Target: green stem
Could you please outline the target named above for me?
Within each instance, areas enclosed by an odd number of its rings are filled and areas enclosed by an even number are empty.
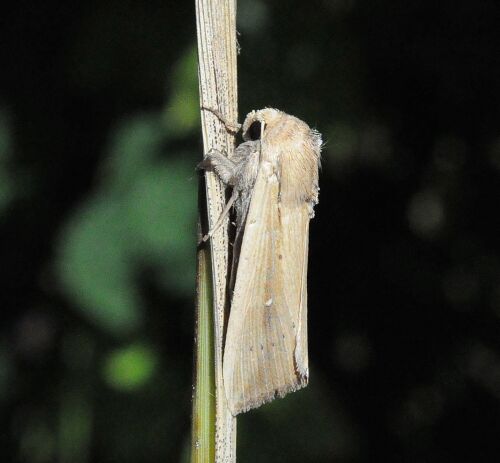
[[[211,268],[209,252],[206,246],[200,246],[197,255],[197,288],[195,345],[193,409],[192,422],[192,438],[191,463],[210,463],[215,462],[215,394],[213,305]]]

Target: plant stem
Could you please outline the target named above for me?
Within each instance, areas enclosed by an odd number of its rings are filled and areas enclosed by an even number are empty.
[[[195,0],[196,9],[199,73],[200,107],[211,108],[223,115],[227,120],[237,122],[237,78],[236,0]],[[236,459],[236,420],[231,414],[227,406],[222,375],[223,342],[224,326],[226,319],[227,299],[228,251],[227,218],[224,225],[219,228],[210,239],[210,258],[213,289],[214,354],[213,362],[215,385],[215,463],[234,463]],[[231,157],[234,149],[234,134],[227,130],[222,121],[209,111],[201,110],[204,154],[215,148]],[[205,176],[208,223],[210,229],[217,222],[225,205],[225,187],[213,173],[207,171]]]
[[[208,249],[204,247],[200,247],[197,254],[197,286],[196,321],[194,379],[192,431],[191,463],[206,463],[215,461],[215,392],[214,361],[213,298],[211,274]]]

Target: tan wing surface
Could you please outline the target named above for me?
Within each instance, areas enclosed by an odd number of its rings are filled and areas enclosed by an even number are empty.
[[[283,233],[287,233],[283,227],[279,202],[280,185],[270,163],[263,161],[260,166],[247,218],[241,250],[226,338],[223,369],[226,394],[231,412],[236,414],[253,408],[305,385],[303,376],[296,371],[295,358],[297,331],[303,322],[298,320],[302,289],[302,277],[297,282],[298,288],[287,294],[290,277],[287,267],[294,255],[299,261],[303,261],[305,242],[289,257],[284,256],[291,249],[283,249]],[[291,227],[296,218],[287,217]]]
[[[308,369],[307,324],[307,276],[309,232],[309,210],[307,204],[290,205],[284,204],[281,208],[281,226],[283,234],[282,247],[283,254],[282,264],[285,271],[285,305],[290,308],[293,326],[296,333],[296,343],[294,352],[295,362],[295,368],[300,377],[300,381],[304,387],[307,383],[309,374]]]

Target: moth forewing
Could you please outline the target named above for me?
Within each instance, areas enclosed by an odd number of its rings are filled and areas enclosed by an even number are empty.
[[[295,120],[296,132],[300,134],[299,141],[290,146],[285,143],[280,144],[284,149],[280,156],[281,178],[280,203],[280,217],[284,234],[283,239],[283,264],[287,271],[287,289],[285,296],[290,307],[295,307],[297,311],[294,315],[297,325],[296,329],[295,366],[300,378],[302,385],[306,385],[308,380],[307,311],[307,280],[309,229],[309,221],[314,214],[313,207],[318,201],[318,171],[320,159],[321,137],[317,132],[311,130],[304,122]]]
[[[249,410],[299,387],[300,382],[295,371],[294,351],[296,344],[296,322],[293,308],[288,305],[284,276],[282,242],[282,230],[279,217],[279,183],[270,163],[263,161],[261,165],[255,186],[246,222],[228,326],[224,355],[223,374],[228,403],[233,414]]]
[[[283,233],[282,246],[282,265],[284,270],[285,288],[284,294],[286,305],[292,309],[292,327],[296,334],[294,356],[296,373],[302,387],[307,385],[309,372],[308,367],[307,328],[307,274],[309,215],[306,207],[297,207],[293,208],[281,207],[281,221]]]

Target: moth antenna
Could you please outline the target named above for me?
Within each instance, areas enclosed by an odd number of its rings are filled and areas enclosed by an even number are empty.
[[[216,116],[224,125],[226,129],[230,132],[234,134],[237,134],[240,130],[242,126],[241,124],[228,121],[222,114],[221,112],[216,109],[208,107],[202,105],[201,108],[202,110],[206,110],[210,112]]]

